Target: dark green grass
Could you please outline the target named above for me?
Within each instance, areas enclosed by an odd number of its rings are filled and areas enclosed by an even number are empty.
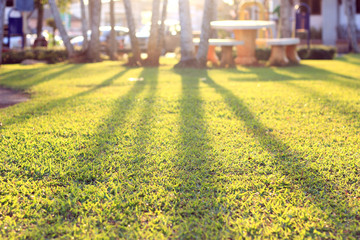
[[[163,66],[159,68],[125,68],[116,63],[39,65],[35,66],[5,65],[0,68],[0,85],[24,90],[33,94],[30,101],[0,110],[0,120],[3,125],[0,129],[0,238],[103,238],[160,239],[164,238],[207,239],[270,238],[291,239],[295,238],[360,239],[360,70],[360,58],[354,54],[332,61],[303,61],[300,67],[274,68],[252,68],[193,70],[174,70],[170,59],[163,59]],[[142,76],[143,81],[128,81]]]

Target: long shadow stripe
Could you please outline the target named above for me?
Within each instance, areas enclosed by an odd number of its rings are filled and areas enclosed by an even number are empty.
[[[174,202],[175,216],[177,220],[174,224],[178,230],[171,236],[176,238],[195,239],[221,238],[224,232],[224,216],[228,214],[229,209],[226,203],[220,203],[217,197],[219,193],[217,178],[217,171],[213,166],[212,149],[207,129],[207,124],[204,118],[203,100],[201,99],[199,85],[199,78],[190,75],[185,71],[178,71],[182,79],[182,96],[180,102],[180,123],[179,127],[180,137],[177,158],[173,164],[177,185],[175,189],[178,200]]]
[[[357,224],[357,219],[358,209],[348,209],[349,196],[343,191],[330,179],[321,175],[318,171],[307,164],[302,157],[305,153],[296,152],[280,140],[275,137],[262,123],[257,120],[249,109],[242,100],[235,96],[232,92],[216,83],[208,75],[206,83],[221,95],[236,117],[243,121],[247,127],[258,141],[260,142],[261,146],[274,156],[274,163],[291,182],[296,185],[301,187],[305,191],[307,195],[311,194],[315,205],[321,209],[329,209],[324,213],[331,219],[332,219],[339,228],[345,228],[349,225],[353,226]],[[333,214],[337,216],[336,218],[331,218]]]
[[[109,78],[87,90],[68,97],[66,97],[59,99],[55,99],[48,102],[37,105],[35,107],[28,109],[20,114],[14,116],[10,119],[4,122],[4,127],[9,126],[15,124],[20,124],[29,120],[35,118],[44,114],[59,106],[65,107],[67,103],[72,102],[72,100],[85,96],[94,92],[100,89],[112,85],[113,81],[119,78],[128,72],[128,68],[124,70],[117,73],[113,76]]]

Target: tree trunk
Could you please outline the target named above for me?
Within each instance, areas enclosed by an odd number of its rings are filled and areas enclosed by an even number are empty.
[[[129,30],[129,34],[131,42],[133,56],[130,59],[129,57],[129,61],[128,65],[134,65],[139,66],[141,65],[141,61],[140,50],[137,38],[136,37],[136,32],[134,20],[132,12],[131,4],[130,0],[123,0],[125,10],[126,14],[127,22]]]
[[[167,10],[168,0],[163,0],[162,11],[161,19],[161,23],[158,37],[158,41],[159,43],[157,47],[158,56],[160,56],[162,53],[162,51],[165,47],[165,21],[167,17]]]
[[[280,37],[283,38],[287,38],[291,37],[292,33],[292,27],[290,19],[292,18],[293,8],[293,1],[287,0],[281,0],[280,15]]]
[[[34,46],[44,46],[44,41],[46,41],[44,37],[42,35],[43,21],[44,11],[44,7],[40,0],[38,0],[37,3],[37,11],[38,9],[36,32],[37,36],[35,42],[34,41]]]
[[[100,32],[99,28],[100,26],[101,4],[101,0],[92,0],[91,10],[91,14],[90,14],[92,18],[91,21],[92,25],[90,26],[91,30],[91,37],[87,51],[87,57],[90,62],[98,62],[101,60],[100,57],[100,42],[99,38],[100,36]]]
[[[357,31],[356,24],[355,16],[356,14],[356,1],[354,0],[345,0],[345,12],[347,16],[348,25],[347,30],[349,39],[352,52],[356,53],[360,53],[360,51],[359,47],[357,43],[357,34],[356,29]]]
[[[152,66],[158,66],[159,64],[159,57],[157,49],[159,44],[158,40],[159,32],[159,25],[158,23],[160,15],[160,0],[153,0],[152,9],[151,25],[149,41],[148,40],[147,52],[148,56],[146,62],[147,65]]]
[[[114,0],[110,0],[110,21],[111,29],[109,39],[109,55],[111,60],[116,60],[117,58],[117,45],[116,41],[115,24],[114,5]]]
[[[4,29],[4,20],[5,10],[6,0],[0,0],[0,44],[0,67],[2,63],[2,53],[3,45]]]
[[[51,11],[53,15],[56,26],[59,31],[61,37],[63,41],[67,51],[69,59],[75,55],[75,52],[73,46],[70,41],[70,39],[63,24],[62,25],[62,20],[57,6],[55,0],[48,0]]]
[[[239,19],[239,8],[241,0],[235,0],[233,1],[234,9],[233,7],[235,14],[234,19],[237,20]]]
[[[88,15],[89,13],[88,20],[89,26],[92,26],[92,18],[93,20],[92,14],[93,4],[93,0],[88,0]]]
[[[194,56],[194,48],[192,32],[191,19],[189,0],[179,0],[179,15],[181,30],[180,36],[181,58],[179,63],[174,66],[177,67],[197,67],[197,62],[195,57]]]
[[[53,30],[52,32],[53,34],[52,41],[53,39],[53,47],[57,46],[56,45],[56,41],[55,37],[56,27],[53,27],[52,31]]]
[[[82,32],[84,40],[83,41],[82,50],[84,53],[87,49],[88,45],[88,37],[87,33],[88,29],[87,20],[85,11],[85,7],[84,0],[80,0],[81,8],[81,10]]]
[[[216,21],[218,18],[218,2],[222,0],[213,0],[213,4],[214,6],[212,8],[212,17],[211,21]],[[218,38],[217,30],[213,29],[211,29],[210,39],[211,38]]]
[[[196,56],[197,62],[198,60],[199,67],[206,67],[209,44],[208,41],[212,33],[210,23],[214,18],[214,8],[216,8],[216,1],[214,0],[205,0],[204,7],[201,32],[200,39],[200,41],[198,51]]]
[[[44,7],[40,0],[38,2],[37,10],[38,8],[37,25],[36,29],[37,37],[38,38],[42,37],[43,20],[44,11]]]

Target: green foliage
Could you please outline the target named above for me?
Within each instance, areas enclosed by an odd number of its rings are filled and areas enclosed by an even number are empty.
[[[314,46],[312,47],[311,47],[309,51],[308,51],[307,47],[301,47],[297,49],[298,54],[301,59],[334,59],[334,58],[336,54],[336,50],[334,47],[320,46]],[[256,50],[256,58],[259,60],[267,61],[268,60],[270,56],[271,50],[270,48],[259,48],[257,49]],[[236,54],[235,51],[234,54]]]
[[[46,21],[46,25],[54,29],[52,30],[55,31],[56,27],[57,29],[56,24],[54,18],[48,18]]]
[[[67,54],[66,50],[55,49],[37,48],[35,49],[18,51],[14,51],[4,52],[2,55],[3,60],[3,64],[10,64],[21,63],[23,60],[28,59],[32,59],[37,60],[46,61],[49,63],[55,63],[65,61],[67,58]]]
[[[39,7],[40,4],[43,5],[48,3],[48,0],[34,0],[35,6],[35,7]]]
[[[67,9],[71,2],[71,0],[56,0],[56,3],[58,7],[61,12],[66,12]],[[38,5],[40,4],[44,5],[48,3],[48,0],[34,0],[35,6],[36,7],[40,6]]]
[[[258,60],[261,60],[266,61],[270,58],[271,50],[270,48],[257,48],[255,52],[255,55]]]
[[[336,53],[336,49],[333,47],[327,47],[323,46],[325,47],[311,47],[310,51],[307,50],[307,48],[299,48],[298,51],[299,57],[302,59],[332,59],[334,58]]]
[[[126,68],[113,61],[91,64],[60,64],[28,66],[5,65],[0,68],[0,84],[33,93],[30,101],[0,110],[2,126],[0,130],[0,239],[170,239],[358,239],[360,235],[360,141],[360,85],[360,56],[350,55],[340,59],[319,61],[305,60],[299,67],[273,68],[246,68],[202,70],[196,69],[172,69],[175,61],[161,59],[161,68]]]
[[[57,0],[56,2],[60,12],[67,12],[68,8],[71,3],[71,0]]]

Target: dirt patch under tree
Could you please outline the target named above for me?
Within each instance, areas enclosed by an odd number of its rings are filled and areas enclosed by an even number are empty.
[[[10,89],[6,88],[0,87],[0,108],[4,108],[19,103],[26,101],[29,99],[29,94],[27,94],[23,92]]]

